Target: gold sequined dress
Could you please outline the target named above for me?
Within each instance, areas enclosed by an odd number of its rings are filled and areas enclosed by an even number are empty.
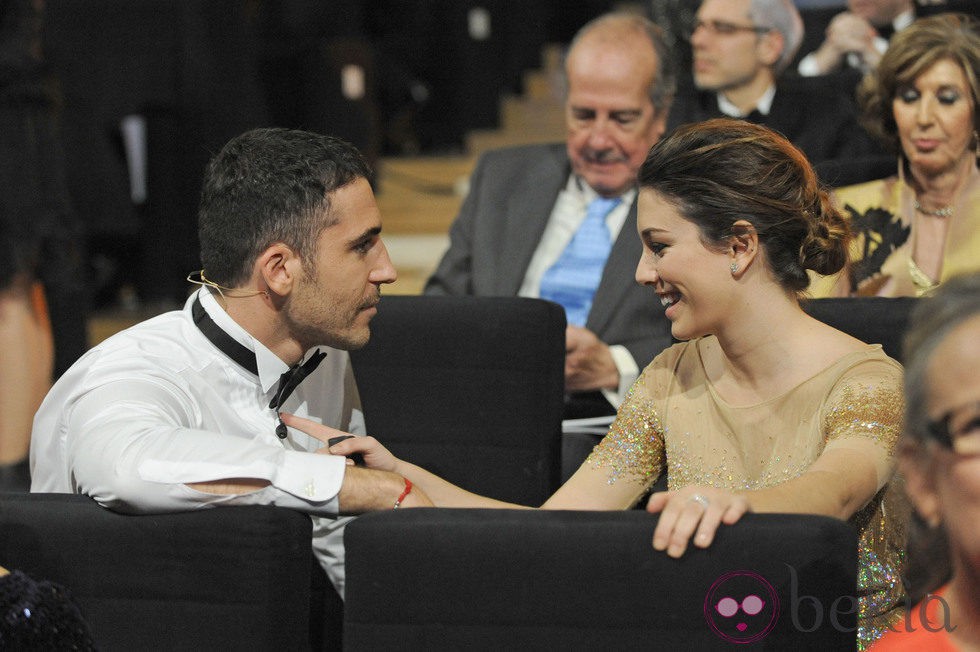
[[[844,286],[852,294],[866,296],[923,296],[936,285],[961,274],[980,270],[980,171],[974,166],[948,218],[948,231],[943,249],[941,279],[927,279],[912,259],[916,239],[915,194],[901,172],[896,176],[837,189],[833,192],[836,205],[841,207],[848,219],[853,233],[848,270],[837,275],[822,277],[812,274],[809,294],[814,297],[833,296]],[[847,281],[840,280],[839,276],[850,277]]]
[[[870,439],[883,449],[882,459],[891,460],[899,433],[903,409],[902,368],[875,344],[847,355],[778,397],[753,406],[730,406],[718,395],[706,374],[700,347],[706,338],[674,345],[658,356],[644,371],[624,401],[608,434],[588,458],[588,465],[608,472],[608,482],[651,486],[666,467],[670,490],[696,484],[735,490],[752,490],[773,486],[801,475],[826,448],[847,447],[849,441]],[[897,478],[886,472],[874,499],[850,519],[859,531],[859,648],[863,648],[883,633],[885,625],[901,617],[904,595],[899,578],[909,511]]]

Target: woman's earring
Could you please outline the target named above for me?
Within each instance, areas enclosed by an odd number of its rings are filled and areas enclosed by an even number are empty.
[[[980,135],[977,130],[974,130],[975,153],[975,157],[980,160]]]
[[[736,262],[732,262],[730,266],[731,273],[734,275],[738,272],[738,265]]]

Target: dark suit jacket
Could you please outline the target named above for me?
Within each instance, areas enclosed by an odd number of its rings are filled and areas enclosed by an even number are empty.
[[[853,101],[845,95],[829,80],[820,77],[812,78],[787,77],[778,82],[770,113],[753,120],[783,134],[806,154],[811,163],[832,160],[850,160],[884,155],[884,151],[857,122],[857,110]],[[693,91],[685,95],[679,95],[671,108],[668,129],[684,124],[723,116],[718,109],[716,92],[710,91]]]
[[[496,296],[516,296],[559,194],[567,181],[571,166],[563,143],[517,147],[489,152],[480,158],[471,179],[470,191],[450,231],[451,245],[424,289],[425,294]],[[635,283],[635,271],[642,249],[636,230],[636,205],[635,201],[607,261],[586,325],[605,343],[626,346],[641,369],[658,353],[671,344],[670,325],[653,291]]]

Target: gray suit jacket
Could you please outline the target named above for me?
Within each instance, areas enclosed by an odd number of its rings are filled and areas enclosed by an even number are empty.
[[[564,144],[522,146],[489,152],[480,158],[471,179],[470,191],[450,231],[450,247],[426,285],[424,293],[437,295],[515,296],[523,281],[528,266],[548,221],[554,204],[570,173],[570,165]],[[606,344],[626,346],[642,370],[657,354],[672,343],[670,325],[653,291],[635,283],[635,271],[642,249],[636,230],[636,205],[635,201],[609,256],[586,325]]]

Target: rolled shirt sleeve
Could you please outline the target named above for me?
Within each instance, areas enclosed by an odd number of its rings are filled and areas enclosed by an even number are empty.
[[[90,495],[103,505],[123,511],[162,511],[191,508],[212,503],[239,504],[269,504],[297,508],[311,514],[337,515],[337,496],[344,477],[345,458],[286,449],[270,434],[267,441],[244,432],[242,436],[182,425],[201,421],[198,407],[180,396],[181,392],[161,379],[145,380],[108,383],[84,393],[67,411],[66,421],[70,435],[67,448],[75,491]],[[231,495],[208,494],[185,486],[191,483],[243,478],[265,480],[271,485],[263,490]],[[306,438],[302,433],[293,432],[290,436]]]

